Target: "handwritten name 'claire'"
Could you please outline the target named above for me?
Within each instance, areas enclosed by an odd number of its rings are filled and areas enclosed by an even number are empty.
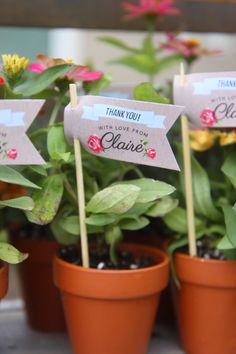
[[[224,102],[225,103],[219,103],[221,104],[217,105],[214,111],[216,115],[218,121],[226,119],[235,119],[236,117],[236,111],[235,104],[233,103],[228,104]]]
[[[140,144],[135,145],[132,140],[129,140],[129,142],[122,141],[121,138],[121,134],[115,134],[112,132],[106,132],[101,138],[101,143],[104,148],[104,150],[108,150],[112,148],[114,149],[121,150],[130,151],[140,153],[144,151],[144,147],[143,144],[138,143]]]

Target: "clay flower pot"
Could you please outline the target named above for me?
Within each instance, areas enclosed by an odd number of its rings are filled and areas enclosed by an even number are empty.
[[[66,329],[64,315],[59,292],[53,282],[52,260],[58,249],[58,244],[56,241],[38,240],[23,238],[15,236],[11,239],[16,248],[23,252],[29,253],[28,259],[18,265],[22,291],[25,304],[26,315],[27,321],[30,327],[36,330],[52,332],[62,331]]]
[[[181,283],[181,288],[175,290],[177,315],[181,340],[184,350],[189,354],[236,354],[236,337],[235,333],[236,319],[236,261],[206,260],[201,258],[193,257],[176,252],[174,261],[176,273]]]
[[[156,249],[141,245],[126,244],[122,249],[133,252],[137,256],[151,256],[160,263],[152,267],[136,270],[104,270],[88,269],[67,263],[56,257],[54,264],[54,274],[55,282],[61,291],[68,328],[74,354],[146,354],[161,292],[167,285],[169,274],[169,259],[165,253]]]
[[[5,263],[1,263],[0,261],[0,300],[6,295],[8,287],[8,265]]]

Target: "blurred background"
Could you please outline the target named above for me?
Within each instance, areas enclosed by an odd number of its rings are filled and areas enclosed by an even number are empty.
[[[98,41],[96,37],[105,36],[111,36],[122,40],[131,45],[139,47],[144,37],[144,31],[96,30],[65,29],[47,29],[21,28],[0,28],[0,33],[1,53],[16,53],[22,56],[28,56],[32,61],[37,53],[43,53],[53,57],[71,58],[77,63],[85,64],[88,62],[93,64],[102,71],[112,73],[113,83],[137,83],[146,80],[146,76],[123,66],[109,64],[109,61],[122,55],[123,51]],[[210,49],[219,49],[223,52],[218,55],[201,57],[192,67],[192,71],[198,72],[205,71],[229,71],[235,69],[236,43],[236,34],[210,33],[193,33],[183,32],[181,35],[182,38],[196,37],[201,41],[203,46]],[[160,81],[166,78],[171,79],[173,75],[178,71],[178,64],[172,68],[161,73],[158,77]],[[156,43],[163,41],[165,37],[163,32],[155,32]]]

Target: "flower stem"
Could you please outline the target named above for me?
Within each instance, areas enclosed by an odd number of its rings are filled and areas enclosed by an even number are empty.
[[[77,209],[77,197],[67,177],[65,173],[64,172],[63,177],[64,185],[67,192],[71,198]]]
[[[117,265],[118,261],[117,260],[116,248],[117,244],[118,243],[114,242],[110,244],[109,253],[110,258],[111,262],[115,265]]]
[[[47,128],[41,128],[43,129],[38,129],[38,130],[30,134],[29,135],[30,138],[33,139],[37,138],[42,135],[45,134],[47,134],[48,130]]]
[[[60,96],[55,104],[50,117],[49,122],[49,126],[54,124],[56,120],[62,104],[61,101],[61,99]]]

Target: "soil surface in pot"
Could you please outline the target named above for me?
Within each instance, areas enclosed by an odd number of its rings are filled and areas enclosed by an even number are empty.
[[[134,256],[131,252],[125,251],[117,251],[117,265],[114,265],[110,260],[109,255],[109,251],[108,247],[104,246],[98,251],[94,249],[90,250],[90,267],[95,269],[104,270],[132,270],[150,267],[154,265],[158,264],[157,261],[148,256],[138,258]],[[79,249],[73,245],[69,245],[71,246],[66,246],[60,249],[58,253],[59,258],[67,262],[75,265],[82,266],[82,262],[81,253]]]
[[[215,247],[215,242],[213,242],[211,238],[210,238],[205,237],[197,241],[197,257],[203,258],[206,259],[223,260],[227,260],[227,258],[225,254]],[[184,247],[180,250],[184,253],[189,254],[188,246]]]

